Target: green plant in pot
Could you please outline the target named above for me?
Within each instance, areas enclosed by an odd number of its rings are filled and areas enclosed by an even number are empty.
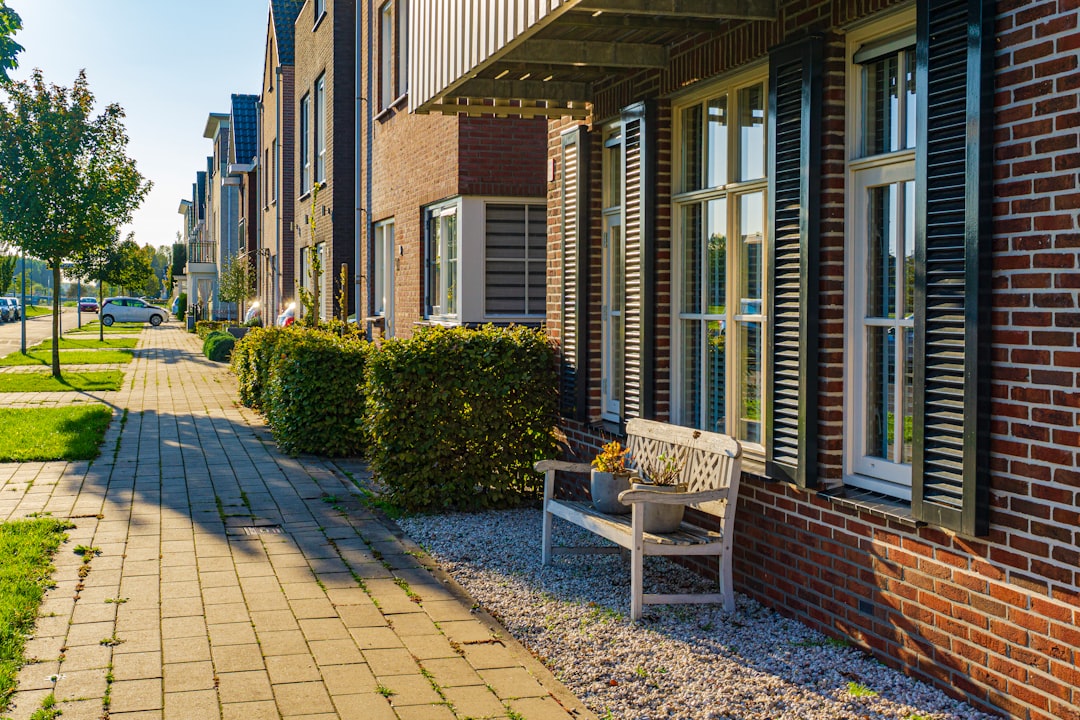
[[[685,457],[661,454],[655,460],[642,463],[643,481],[633,483],[633,490],[647,490],[656,492],[675,493],[686,492],[687,487],[685,483],[680,483],[679,479],[686,462]],[[644,528],[645,532],[660,533],[673,532],[679,528],[683,518],[685,506],[681,504],[673,504],[646,502],[641,505],[644,513]]]
[[[620,441],[614,440],[602,446],[601,451],[592,462],[590,489],[593,505],[598,511],[610,514],[624,514],[630,512],[631,507],[620,502],[618,497],[621,492],[630,489],[630,471],[626,466],[630,458],[629,450],[622,447]]]

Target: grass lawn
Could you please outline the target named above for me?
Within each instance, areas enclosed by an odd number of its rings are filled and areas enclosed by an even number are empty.
[[[0,444],[0,462],[13,462],[67,460],[87,460],[97,457],[100,445],[112,416],[112,410],[102,404],[76,407],[40,408],[20,409],[0,408],[0,428],[4,428],[4,442]]]
[[[118,364],[129,363],[134,358],[131,350],[60,350],[60,365]],[[38,347],[28,349],[26,356],[16,352],[0,359],[0,366],[14,366],[37,365],[51,368],[51,349],[43,349]]]
[[[146,323],[123,322],[125,323],[116,323],[112,326],[106,327],[104,329],[105,334],[114,333],[121,333],[132,334],[141,332],[146,327]],[[81,328],[73,328],[65,332],[65,334],[85,334],[92,333],[96,335],[101,331],[97,321],[85,322]]]
[[[53,571],[51,559],[65,537],[66,524],[53,518],[37,518],[0,524],[0,588],[0,711],[6,708],[16,687],[16,674],[23,661],[23,650],[26,636],[32,632],[39,607]]]
[[[25,317],[30,318],[46,315],[51,315],[51,306],[42,306],[34,305],[25,307]]]
[[[79,337],[79,338],[66,337],[61,337],[59,345],[60,349],[90,349],[113,348],[135,348],[139,338],[108,338],[102,341],[94,338]],[[43,341],[32,349],[52,349],[52,338]]]
[[[53,392],[76,391],[115,391],[121,389],[123,374],[120,370],[78,373],[74,372],[64,373],[61,380],[56,379],[46,372],[24,372],[5,374],[0,374],[0,392]]]

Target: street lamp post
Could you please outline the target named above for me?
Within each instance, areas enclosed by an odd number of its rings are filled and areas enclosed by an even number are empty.
[[[20,314],[21,322],[21,353],[26,355],[26,315],[27,311],[26,300],[26,258],[25,251],[22,255],[21,299],[21,310]]]

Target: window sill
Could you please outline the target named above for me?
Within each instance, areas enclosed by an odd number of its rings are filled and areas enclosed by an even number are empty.
[[[913,529],[924,526],[926,524],[915,519],[909,502],[890,497],[881,493],[854,487],[846,486],[817,492],[818,496],[826,498],[842,507],[864,512],[883,519],[895,521]]]
[[[371,118],[376,122],[381,122],[394,114],[403,103],[408,96],[407,91],[392,101]]]
[[[327,11],[324,10],[320,15],[315,21],[312,28],[312,32],[315,32],[320,26],[327,15]]]

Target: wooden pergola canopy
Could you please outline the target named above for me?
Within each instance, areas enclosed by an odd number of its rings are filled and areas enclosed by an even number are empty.
[[[410,89],[412,111],[475,115],[508,115],[528,117],[587,117],[594,83],[647,69],[668,67],[670,46],[693,34],[708,32],[728,20],[775,20],[777,0],[461,0],[460,15],[450,16],[437,0],[420,0],[414,4]]]

